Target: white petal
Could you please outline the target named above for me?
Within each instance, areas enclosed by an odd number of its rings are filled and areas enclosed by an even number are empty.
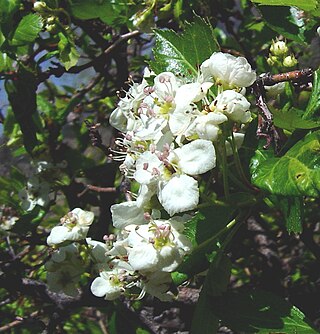
[[[67,240],[68,232],[69,232],[68,228],[67,228],[63,226],[57,226],[52,229],[50,234],[47,239],[47,243],[49,246],[58,245],[62,243]]]
[[[111,287],[110,282],[101,277],[98,277],[92,282],[91,287],[91,291],[94,295],[98,297],[102,297],[106,295],[110,291]]]
[[[208,140],[198,139],[173,151],[179,156],[179,166],[184,173],[191,175],[195,175],[202,174],[210,170],[215,167],[216,163],[216,156],[214,147],[211,141]]]
[[[153,271],[155,268],[158,262],[158,254],[156,250],[154,249],[153,245],[149,243],[145,243],[141,242],[141,244],[134,247],[128,249],[128,260],[130,264],[134,270],[151,271]]]
[[[122,229],[127,226],[132,224],[137,225],[143,224],[145,223],[144,216],[144,210],[140,207],[138,207],[136,202],[134,201],[130,201],[132,202],[125,202],[118,204],[112,205],[110,210],[112,215],[113,225],[115,228]]]
[[[76,208],[70,211],[78,217],[78,224],[81,225],[87,226],[92,224],[94,217],[94,216],[93,212],[87,211],[85,211],[80,208]]]
[[[198,185],[197,181],[193,178],[189,176],[185,175],[175,175],[166,185],[160,185],[160,188],[158,196],[160,202],[164,208],[171,216],[177,213],[187,211],[194,209],[198,205],[199,199],[199,192]]]

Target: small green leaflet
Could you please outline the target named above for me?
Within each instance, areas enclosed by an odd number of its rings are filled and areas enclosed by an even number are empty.
[[[272,151],[262,150],[257,150],[251,161],[251,168],[252,183],[258,187],[272,194],[288,196],[304,196],[319,197],[320,191],[320,131],[318,130],[305,136],[305,138],[297,143],[283,156],[279,158],[273,156]]]
[[[187,25],[184,33],[179,35],[174,30],[155,30],[156,41],[156,45],[153,51],[154,53],[155,61],[151,62],[150,65],[153,71],[157,74],[166,71],[170,71],[177,75],[183,75],[187,77],[194,77],[198,72],[198,68],[204,60],[210,57],[213,52],[219,51],[219,46],[214,36],[213,29],[211,25],[204,20],[196,16],[194,23]]]

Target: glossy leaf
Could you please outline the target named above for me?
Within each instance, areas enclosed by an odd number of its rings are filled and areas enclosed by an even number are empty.
[[[268,26],[270,28],[275,31],[279,34],[291,40],[293,40],[299,43],[303,43],[304,41],[303,30],[295,22],[292,18],[292,15],[289,7],[279,6],[275,9],[274,7],[268,6],[259,6],[258,8],[261,13],[263,18]]]
[[[40,16],[36,14],[29,14],[25,16],[24,16],[20,22],[19,23],[14,33],[12,40],[12,44],[15,45],[21,45],[33,42],[37,37],[43,26],[43,22],[41,16]]]
[[[312,93],[304,115],[304,119],[309,119],[315,116],[319,116],[320,114],[320,69],[318,69],[318,70],[314,72],[314,76]]]
[[[229,292],[220,297],[212,298],[210,306],[226,326],[233,330],[248,334],[251,333],[267,334],[274,333],[284,333],[314,334],[319,333],[311,327],[306,319],[304,314],[297,308],[286,301],[271,293],[260,290],[239,293],[233,292]]]
[[[306,11],[312,11],[316,9],[318,5],[318,1],[316,0],[305,1],[297,0],[252,0],[252,2],[258,3],[262,5],[275,6],[294,6]]]
[[[276,196],[274,201],[275,205],[279,206],[280,209],[284,216],[288,233],[301,233],[303,229],[302,225],[304,212],[303,207],[303,197],[288,197]]]
[[[257,150],[251,161],[251,167],[252,183],[258,187],[273,194],[288,196],[307,196],[318,197],[320,192],[320,131],[316,131],[308,135],[293,146],[285,155],[280,158],[274,157],[270,150]]]
[[[157,74],[166,71],[170,71],[178,75],[183,75],[187,77],[196,76],[198,72],[198,68],[204,60],[210,57],[212,53],[220,50],[213,32],[212,26],[201,18],[197,17],[194,23],[187,25],[184,33],[179,35],[172,30],[155,30],[156,42],[156,46],[153,51],[154,53],[155,61],[151,62],[151,67]]]

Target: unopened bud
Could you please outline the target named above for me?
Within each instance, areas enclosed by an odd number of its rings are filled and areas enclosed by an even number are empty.
[[[269,66],[273,66],[277,64],[278,62],[278,58],[275,56],[269,55],[268,59],[267,57],[267,62]]]
[[[320,25],[317,29],[317,33],[320,38]]]
[[[285,57],[283,61],[283,66],[288,67],[294,67],[297,63],[297,59],[292,55]]]
[[[283,56],[287,54],[288,52],[288,48],[285,42],[283,41],[276,41],[278,42],[273,42],[270,48],[270,52],[274,55],[277,56]]]
[[[33,6],[33,7],[35,11],[40,13],[46,11],[47,7],[47,4],[45,2],[41,1],[36,1]]]

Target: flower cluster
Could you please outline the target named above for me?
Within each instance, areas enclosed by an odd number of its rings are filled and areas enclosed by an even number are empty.
[[[208,172],[215,168],[218,154],[217,147],[223,145],[226,156],[233,153],[228,136],[234,137],[233,145],[241,146],[243,138],[243,126],[251,120],[250,104],[243,94],[256,79],[256,75],[245,58],[218,52],[202,63],[197,77],[192,80],[166,72],[155,75],[146,70],[141,84],[133,83],[130,88],[120,100],[117,107],[110,116],[110,124],[122,133],[122,137],[116,140],[117,149],[113,150],[113,159],[121,161],[120,170],[125,176],[138,184],[139,189],[137,194],[133,194],[134,200],[113,205],[111,209],[113,225],[116,230],[115,234],[103,237],[105,242],[96,241],[86,237],[94,215],[76,208],[61,220],[62,226],[55,227],[48,238],[48,245],[59,247],[86,238],[86,244],[99,276],[94,279],[91,288],[92,294],[111,300],[123,294],[139,298],[147,292],[163,300],[173,298],[168,291],[170,283],[170,273],[175,270],[182,261],[184,256],[192,250],[192,244],[183,233],[185,225],[200,202],[199,183],[200,175]]]

